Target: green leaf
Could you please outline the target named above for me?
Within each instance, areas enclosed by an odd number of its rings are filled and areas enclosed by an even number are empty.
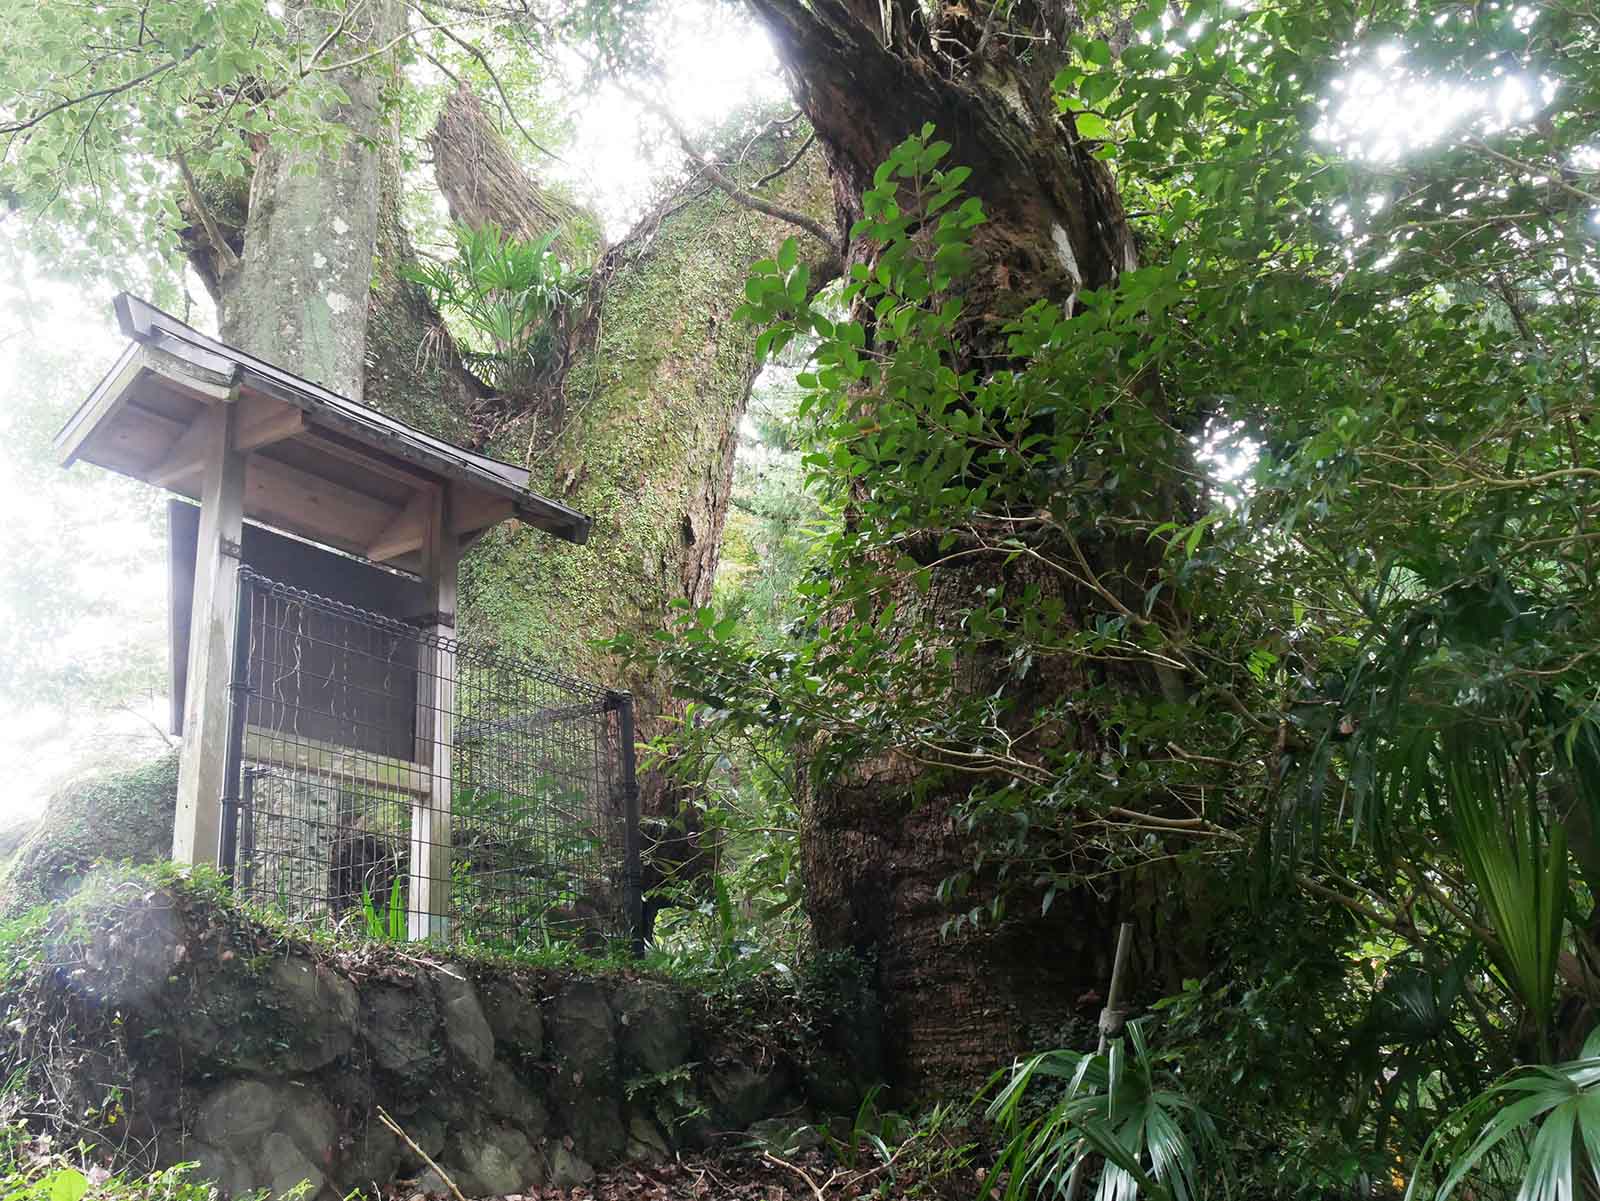
[[[48,1201],[80,1201],[88,1191],[89,1183],[84,1173],[72,1168],[61,1168],[54,1171],[42,1182]]]
[[[1096,113],[1085,111],[1075,114],[1075,126],[1079,135],[1087,139],[1096,140],[1107,140],[1111,135],[1110,127],[1104,119]]]

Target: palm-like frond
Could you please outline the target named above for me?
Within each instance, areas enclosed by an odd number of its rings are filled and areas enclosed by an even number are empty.
[[[1489,732],[1457,730],[1447,731],[1441,741],[1441,756],[1456,845],[1497,943],[1488,948],[1504,980],[1544,1029],[1552,1013],[1556,972],[1567,906],[1568,864],[1564,827],[1544,821],[1532,782],[1515,779],[1512,756],[1504,741]]]
[[[1095,1201],[1129,1201],[1141,1195],[1163,1201],[1188,1201],[1193,1196],[1197,1141],[1211,1141],[1210,1117],[1159,1073],[1138,1022],[1128,1024],[1131,1062],[1122,1039],[1113,1039],[1105,1055],[1059,1050],[1036,1055],[990,1083],[1002,1084],[986,1111],[1010,1136],[980,1195],[986,1195],[1006,1175],[1005,1201],[1034,1197],[1065,1196],[1073,1170],[1094,1154],[1105,1158]],[[1067,1081],[1065,1095],[1037,1118],[1027,1119],[1027,1098],[1038,1082],[1050,1079]]]
[[[551,248],[560,232],[556,229],[532,241],[518,240],[492,224],[476,228],[457,226],[455,258],[447,262],[427,262],[406,267],[405,277],[428,291],[437,306],[460,317],[476,336],[492,346],[491,356],[477,356],[492,376],[512,374],[545,351],[560,315],[580,298],[585,277],[559,260]]]
[[[1521,1177],[1516,1201],[1573,1201],[1585,1176],[1600,1189],[1600,1028],[1587,1040],[1580,1059],[1556,1065],[1522,1067],[1463,1106],[1426,1144],[1405,1199],[1412,1201],[1426,1191],[1437,1170],[1444,1170],[1444,1178],[1432,1195],[1432,1201],[1445,1201],[1482,1168],[1494,1165],[1513,1178]]]

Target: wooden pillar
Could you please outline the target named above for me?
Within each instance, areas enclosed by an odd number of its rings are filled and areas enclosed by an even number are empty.
[[[435,647],[424,650],[419,663],[418,690],[417,759],[429,767],[429,793],[414,803],[410,855],[410,938],[448,937],[449,891],[451,863],[451,822],[456,696],[456,666],[454,650]],[[454,640],[459,544],[453,528],[451,490],[447,485],[432,493],[422,547],[422,565],[430,612],[423,629],[438,639]]]
[[[194,419],[203,439],[203,477],[189,637],[184,720],[172,857],[177,863],[217,865],[229,714],[228,706],[245,480],[245,456],[233,449],[237,405],[229,400],[211,404]]]

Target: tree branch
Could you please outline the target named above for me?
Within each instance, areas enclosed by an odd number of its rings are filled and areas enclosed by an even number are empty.
[[[1564,179],[1559,167],[1549,169],[1515,158],[1495,149],[1480,141],[1468,140],[1465,144],[1471,149],[1497,160],[1507,166],[1530,175],[1543,176],[1556,187],[1574,197],[1590,204],[1600,204],[1600,196],[1580,188]]]
[[[753,186],[758,188],[766,185],[782,176],[794,167],[815,142],[815,134],[811,133],[805,140],[793,156],[779,167],[756,180]]]
[[[619,80],[615,80],[618,87],[638,103],[662,119],[693,163],[720,189],[742,206],[796,226],[819,240],[842,260],[846,249],[839,240],[818,222],[803,213],[774,204],[748,192],[712,162],[701,155],[684,128],[664,106],[633,91]]]
[[[526,141],[539,152],[559,162],[566,162],[563,158],[543,145],[533,137],[521,122],[502,82],[481,49],[458,37],[441,23],[436,28],[470,55],[482,66],[497,90],[506,113]],[[429,21],[433,19],[418,5],[412,8]]]
[[[179,151],[175,156],[187,194],[206,235],[219,259],[218,278],[239,266],[240,260],[222,234],[209,207],[201,195],[195,178],[183,152]]]
[[[114,96],[130,90],[179,65],[197,53],[200,48],[198,44],[187,48],[183,53],[136,77],[119,84],[65,99],[25,119],[0,124],[0,134],[14,134],[32,128],[56,113],[91,100]]]

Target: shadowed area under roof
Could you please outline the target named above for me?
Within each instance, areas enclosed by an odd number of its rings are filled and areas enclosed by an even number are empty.
[[[573,543],[587,541],[589,517],[529,490],[527,470],[441,440],[211,338],[142,300],[123,293],[115,302],[119,323],[131,340],[124,353],[55,438],[63,466],[81,459],[188,497],[197,498],[204,465],[201,414],[214,404],[238,404],[234,449],[246,455],[245,518],[398,568],[416,570],[432,497],[448,486],[454,531],[464,545],[504,519],[514,518]]]

